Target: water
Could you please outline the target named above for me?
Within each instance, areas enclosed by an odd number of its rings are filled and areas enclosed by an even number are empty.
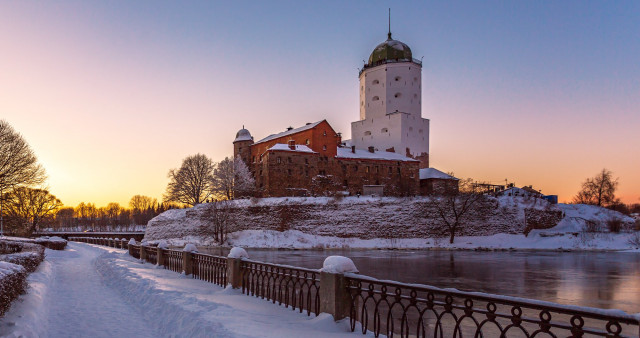
[[[350,256],[362,274],[382,279],[431,285],[443,288],[454,288],[467,291],[477,291],[543,300],[564,304],[624,310],[629,313],[640,313],[640,253],[597,252],[486,252],[464,251],[405,251],[383,250],[336,250],[326,251],[304,250],[265,250],[249,249],[249,254],[253,260],[311,268],[320,268],[325,257],[332,255]]]

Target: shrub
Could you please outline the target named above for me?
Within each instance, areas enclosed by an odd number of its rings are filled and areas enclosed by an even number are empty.
[[[618,218],[612,218],[608,220],[607,221],[606,223],[609,230],[609,231],[614,233],[618,233],[621,231],[622,225],[622,220]]]
[[[27,275],[27,272],[25,268],[19,265],[7,262],[0,262],[0,317],[11,307],[11,302],[26,291],[27,285],[26,279]]]
[[[588,233],[592,233],[599,232],[601,231],[601,227],[600,223],[590,220],[585,220],[585,226],[584,231]]]
[[[635,232],[629,237],[628,242],[631,245],[637,248],[640,247],[640,232]]]

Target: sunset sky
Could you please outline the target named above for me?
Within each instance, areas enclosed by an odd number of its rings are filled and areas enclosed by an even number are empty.
[[[619,195],[626,203],[640,202],[640,1],[426,1],[406,2],[374,1],[235,1],[231,2],[119,1],[0,1],[0,118],[8,121],[29,142],[48,173],[50,191],[71,207],[85,200],[101,206],[113,201],[126,205],[133,194],[141,194],[160,199],[168,181],[166,173],[188,155],[202,152],[216,161],[232,155],[234,134],[244,125],[257,138],[326,118],[346,138],[350,138],[350,122],[358,119],[358,70],[376,45],[386,39],[388,6],[392,8],[392,36],[410,46],[415,58],[423,58],[422,116],[431,120],[431,166],[460,176],[503,184],[505,178],[519,186],[532,185],[546,194],[558,194],[560,201],[569,201],[580,187],[582,181],[606,167],[619,177]]]

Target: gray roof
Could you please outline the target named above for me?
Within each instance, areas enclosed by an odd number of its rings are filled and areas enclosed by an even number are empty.
[[[459,180],[459,179],[445,173],[434,168],[424,168],[419,170],[420,179],[440,179],[455,180]]]
[[[277,134],[273,134],[266,137],[254,143],[255,144],[265,142],[276,139],[282,137],[290,135],[303,131],[308,130],[313,128],[319,124],[324,121],[324,120],[313,123],[310,123],[298,128],[293,129],[283,132]]]

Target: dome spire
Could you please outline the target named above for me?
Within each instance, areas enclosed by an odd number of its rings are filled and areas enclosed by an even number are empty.
[[[388,26],[388,40],[389,40],[393,39],[390,37],[392,36],[390,28],[390,8],[387,10],[389,11]]]

